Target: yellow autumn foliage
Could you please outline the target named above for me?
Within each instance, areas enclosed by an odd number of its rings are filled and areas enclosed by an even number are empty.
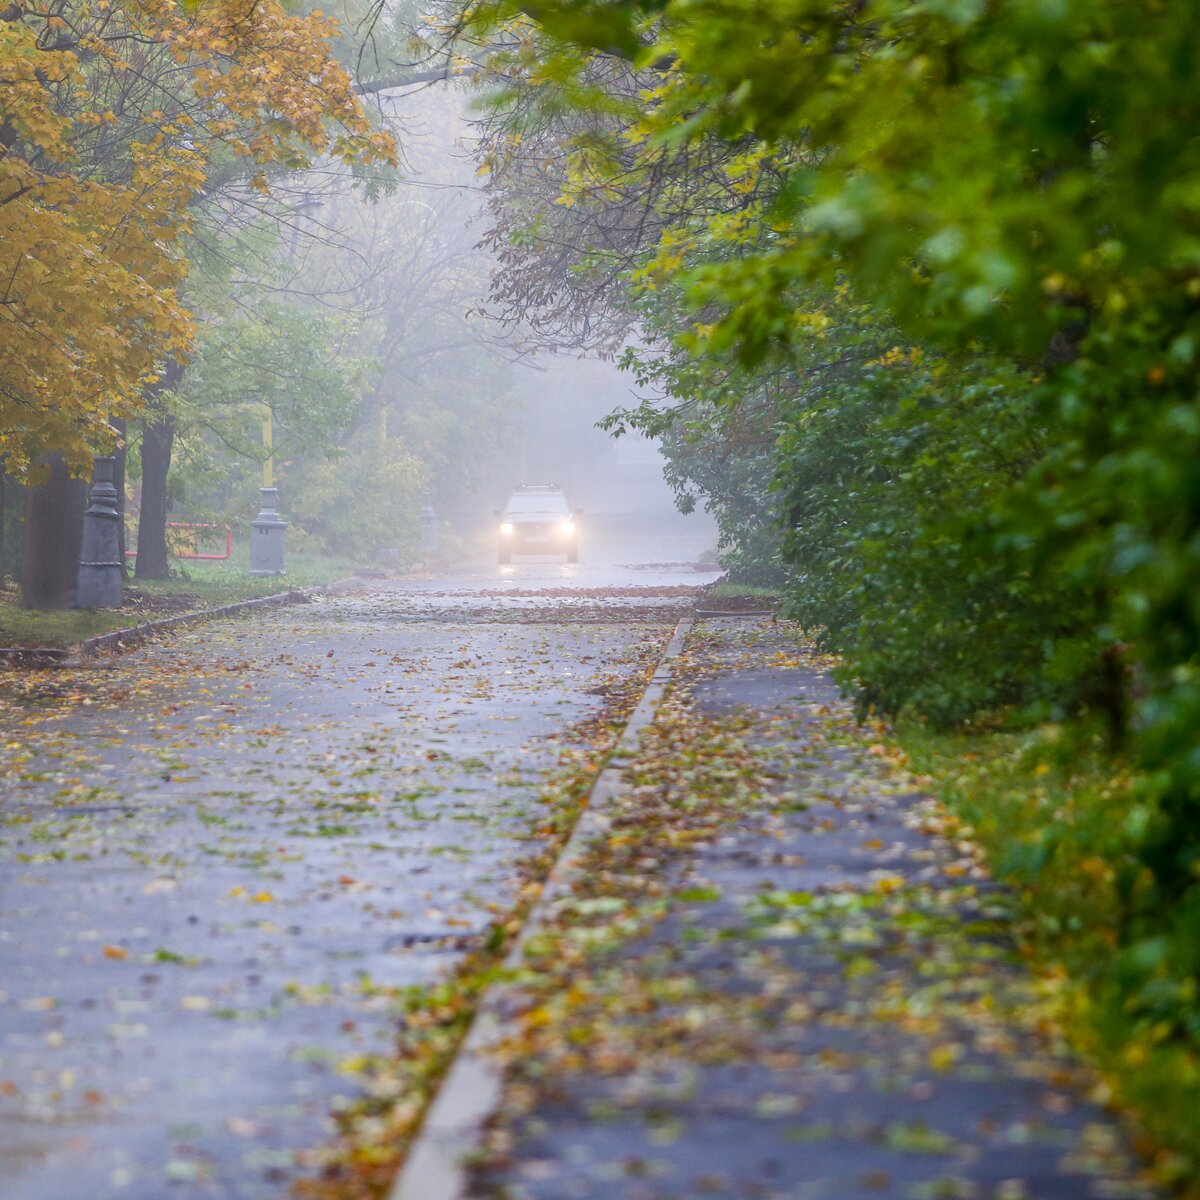
[[[136,415],[165,358],[187,356],[193,323],[177,292],[188,270],[178,247],[190,226],[189,210],[203,195],[215,162],[248,161],[261,187],[268,167],[302,168],[316,155],[395,162],[391,136],[372,131],[349,78],[330,52],[338,25],[319,11],[296,16],[275,0],[208,0],[197,5],[176,0],[58,0],[35,8],[17,2],[0,13],[0,436],[0,453],[9,474],[20,474],[44,451],[60,450],[77,469],[111,440],[110,418]]]

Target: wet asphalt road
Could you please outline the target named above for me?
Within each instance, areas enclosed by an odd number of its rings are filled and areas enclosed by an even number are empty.
[[[391,989],[434,979],[512,897],[515,864],[528,852],[546,783],[562,765],[570,727],[600,711],[602,684],[637,671],[656,657],[692,588],[714,577],[689,566],[711,539],[674,530],[588,546],[581,564],[526,560],[505,568],[486,561],[422,578],[375,582],[304,605],[198,627],[98,665],[9,676],[0,683],[0,1192],[1,1200],[138,1200],[279,1197],[329,1136],[332,1113],[357,1091],[352,1060],[389,1045]]]

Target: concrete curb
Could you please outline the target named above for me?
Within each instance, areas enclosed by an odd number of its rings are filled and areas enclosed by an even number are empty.
[[[490,1051],[516,1028],[510,1012],[517,989],[504,983],[491,989],[482,997],[472,1023],[430,1107],[388,1196],[388,1200],[467,1200],[467,1171],[462,1162],[480,1143],[484,1125],[501,1102],[504,1079],[503,1070]],[[569,894],[581,871],[581,860],[589,843],[608,828],[610,819],[606,811],[621,786],[621,776],[630,755],[637,750],[640,732],[652,721],[672,675],[671,664],[680,653],[693,619],[681,619],[652,677],[613,750],[589,792],[587,804],[545,882],[539,898],[503,964],[504,971],[515,971],[521,966],[528,941],[536,935],[556,902]]]
[[[180,628],[206,620],[234,615],[260,608],[268,608],[306,602],[315,596],[335,590],[356,581],[344,579],[328,584],[287,591],[150,621],[90,638],[78,644],[77,650],[79,658],[90,658],[106,653],[119,653],[133,648],[152,637],[175,628]]]

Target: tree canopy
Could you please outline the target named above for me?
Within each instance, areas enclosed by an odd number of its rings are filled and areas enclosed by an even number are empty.
[[[193,5],[169,0],[58,0],[48,5],[11,4],[0,15],[0,70],[6,82],[0,104],[0,448],[10,473],[19,473],[40,453],[58,450],[79,468],[96,447],[111,444],[110,420],[136,413],[167,358],[187,355],[194,323],[178,292],[188,269],[179,244],[192,225],[191,206],[223,181],[245,174],[251,187],[265,189],[270,171],[300,168],[322,153],[346,160],[396,161],[394,138],[373,129],[331,47],[338,26],[319,11],[299,15],[273,0],[209,0]]]
[[[552,0],[531,6],[506,0],[473,8],[503,71],[490,116],[494,235],[539,265],[501,278],[500,299],[554,313],[575,292],[619,305],[625,326],[651,343],[630,358],[669,398],[626,418],[658,429],[695,416],[697,396],[724,408],[761,404],[766,382],[792,374],[770,410],[770,466],[791,608],[834,651],[865,710],[959,724],[1049,720],[1105,729],[1116,754],[1131,746],[1139,779],[1124,861],[1119,1003],[1164,1038],[1198,1038],[1193,1006],[1200,947],[1200,463],[1200,141],[1200,9],[1188,0],[1135,4],[1106,0],[767,0],[651,0],[641,3]],[[506,150],[534,141],[538,165],[507,166]],[[612,205],[623,206],[622,239],[610,237]]]

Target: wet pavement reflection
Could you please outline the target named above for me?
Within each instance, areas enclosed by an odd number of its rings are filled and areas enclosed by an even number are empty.
[[[306,605],[203,625],[94,666],[9,675],[0,694],[0,766],[5,784],[0,816],[0,1196],[5,1200],[158,1200],[162,1197],[278,1198],[329,1132],[333,1115],[357,1087],[346,1063],[388,1045],[393,988],[435,979],[511,899],[515,874],[573,725],[599,712],[605,683],[634,674],[654,659],[694,589],[714,576],[693,566],[707,539],[674,535],[617,545],[595,540],[579,564],[521,559],[508,568],[485,560],[408,579],[367,581]]]

